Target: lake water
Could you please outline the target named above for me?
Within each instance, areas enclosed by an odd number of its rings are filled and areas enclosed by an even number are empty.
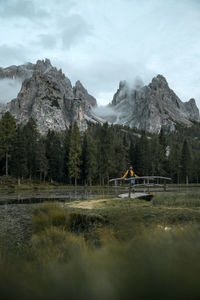
[[[0,195],[0,242],[2,241],[8,245],[14,243],[20,245],[26,240],[30,237],[32,230],[31,222],[32,214],[34,207],[43,202],[50,201],[69,202],[77,200],[93,199],[101,197],[101,198],[105,198],[109,195],[117,196],[119,193],[123,193],[128,191],[124,187],[116,189],[112,187],[111,188],[99,189],[83,189],[55,191],[51,192],[43,191],[16,193],[12,191],[8,191]],[[200,193],[200,188],[195,187],[191,188],[171,187],[173,188],[169,188],[167,192],[177,192]],[[160,193],[163,190],[161,189],[153,190]],[[144,191],[144,189],[140,189],[140,191]]]
[[[112,189],[106,188],[104,189],[84,189],[66,190],[46,191],[26,192],[16,193],[11,190],[0,194],[0,242],[4,243],[7,247],[11,246],[12,248],[13,243],[20,246],[21,244],[29,238],[32,232],[31,220],[34,207],[43,202],[69,202],[77,200],[82,200],[99,198],[99,197],[103,198],[109,195],[115,196],[118,192]]]
[[[52,191],[43,191],[29,192],[25,192],[17,193],[12,191],[8,191],[0,194],[0,205],[9,204],[20,204],[25,203],[27,204],[38,203],[46,201],[59,201],[66,202],[78,200],[83,200],[92,199],[109,195],[115,195],[118,193],[118,189],[117,191],[111,188],[107,188],[105,189],[86,189],[64,190],[58,191],[60,190]]]

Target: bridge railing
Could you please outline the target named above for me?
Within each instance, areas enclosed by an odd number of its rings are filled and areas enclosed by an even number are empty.
[[[171,180],[171,178],[159,176],[143,176],[139,177],[134,177],[135,181],[135,186],[144,186],[148,188],[155,186],[159,186],[163,187],[163,188],[165,192],[167,188],[166,182]],[[131,188],[131,179],[133,178],[125,178],[121,177],[123,178],[118,178],[110,179],[109,182],[114,182],[114,185],[117,186],[117,183],[120,181],[130,181],[129,188],[129,194],[130,196]]]

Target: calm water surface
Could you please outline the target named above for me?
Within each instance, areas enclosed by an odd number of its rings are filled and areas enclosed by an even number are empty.
[[[117,189],[110,187],[112,188],[98,189],[84,189],[55,191],[51,192],[41,191],[24,193],[13,193],[13,191],[6,191],[8,192],[0,195],[0,245],[5,242],[8,246],[13,243],[20,245],[29,238],[32,232],[32,228],[31,224],[32,214],[34,207],[43,202],[50,201],[69,202],[79,200],[93,199],[101,197],[101,198],[105,198],[109,195],[116,196],[121,193],[127,192],[127,189],[118,187]],[[200,193],[200,188],[176,188],[172,187],[174,188],[169,188],[167,192],[177,192]],[[162,189],[157,189],[156,192],[162,192]],[[145,191],[143,189],[139,191]],[[154,190],[150,189],[155,192],[155,188]]]
[[[13,243],[20,246],[22,244],[31,236],[32,230],[32,221],[33,209],[39,204],[43,202],[53,202],[51,201],[60,202],[69,202],[79,200],[93,199],[101,197],[102,199],[108,195],[114,195],[117,193],[112,189],[78,189],[76,190],[66,190],[49,192],[45,191],[29,192],[15,193],[11,190],[0,194],[0,247],[2,243],[12,247]]]

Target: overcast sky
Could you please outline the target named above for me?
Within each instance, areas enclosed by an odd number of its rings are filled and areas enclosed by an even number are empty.
[[[154,75],[161,74],[166,77],[170,86],[184,102],[194,96],[200,108],[200,0],[58,0],[0,0],[0,66],[4,67],[16,64],[22,64],[29,61],[34,63],[38,59],[49,58],[56,67],[61,68],[73,83],[79,79],[91,94],[97,98],[99,104],[105,104],[112,100],[113,95],[117,90],[120,80],[127,80],[132,83],[136,77],[140,77],[145,83],[149,83]]]

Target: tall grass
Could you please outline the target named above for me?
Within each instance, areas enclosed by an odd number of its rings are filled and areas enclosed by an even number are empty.
[[[45,230],[51,226],[67,228],[69,221],[69,217],[67,213],[59,207],[58,203],[45,203],[41,205],[34,209],[33,214],[33,219],[32,224],[33,222],[33,228],[34,232],[39,232]]]
[[[200,193],[161,193],[159,194],[155,194],[153,198],[153,204],[154,206],[158,206],[162,205],[172,207],[200,207]]]
[[[155,221],[159,214],[160,208],[151,204],[146,205],[143,201],[136,209],[133,202],[128,211],[126,207],[122,209],[116,207],[110,210],[104,209],[100,214],[66,210],[57,204],[46,204],[36,207],[33,218],[34,231],[31,239],[20,254],[11,250],[11,254],[2,252],[0,256],[0,281],[1,299],[25,299],[38,300],[47,299],[51,300],[66,299],[98,299],[112,300],[131,299],[157,299],[161,300],[170,299],[198,299],[200,291],[199,281],[200,267],[200,227],[199,222],[182,222],[176,223],[170,222],[170,216],[168,216],[168,223],[162,223],[162,216]],[[98,238],[99,243],[90,243],[94,238]],[[187,219],[192,216],[189,209]]]
[[[82,236],[78,236],[65,232],[60,228],[50,228],[32,238],[28,257],[23,257],[16,263],[11,265],[2,261],[0,265],[1,272],[0,277],[1,299],[101,299],[171,299],[198,299],[200,290],[199,283],[200,261],[200,232],[198,228],[178,228],[167,231],[163,229],[147,230],[127,242],[122,243],[114,238],[112,232],[101,232],[102,246],[92,250],[85,242]]]

